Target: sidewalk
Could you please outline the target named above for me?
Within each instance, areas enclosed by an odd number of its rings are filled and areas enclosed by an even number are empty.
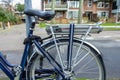
[[[1,36],[0,43],[0,50],[16,50],[23,49],[24,45],[23,44],[24,39],[26,36],[26,29],[25,24],[19,24],[21,25],[16,25],[12,27],[9,29],[4,30],[0,31],[0,38]],[[35,30],[35,34],[36,34],[40,35],[40,33],[42,37],[46,34],[44,30],[45,29],[38,28]]]

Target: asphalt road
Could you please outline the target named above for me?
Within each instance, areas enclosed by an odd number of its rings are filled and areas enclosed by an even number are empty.
[[[120,78],[120,63],[119,65],[120,59],[120,31],[104,31],[99,34],[94,34],[90,37],[87,38],[89,42],[96,46],[102,53],[103,59],[104,60],[107,73],[107,77],[112,78]],[[20,62],[22,55],[24,47],[24,45],[22,44],[25,37],[26,36],[25,31],[25,25],[23,24],[19,25],[17,25],[9,29],[0,31],[0,51],[7,55],[7,60],[11,63],[16,64],[20,64]],[[46,34],[44,30],[45,29],[37,28],[36,30],[36,34],[41,35],[42,37],[46,36]]]
[[[112,78],[120,78],[120,41],[116,40],[118,41],[114,40],[95,40],[93,41],[89,41],[96,46],[102,53],[102,55],[105,65],[106,69],[107,77]]]

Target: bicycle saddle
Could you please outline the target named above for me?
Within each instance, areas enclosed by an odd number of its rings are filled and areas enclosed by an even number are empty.
[[[51,20],[53,17],[54,19],[55,13],[54,11],[42,11],[34,9],[27,9],[23,12],[27,15],[32,16],[37,16],[45,20]]]

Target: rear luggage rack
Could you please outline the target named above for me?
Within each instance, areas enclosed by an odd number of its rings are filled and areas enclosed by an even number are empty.
[[[74,35],[81,35],[86,34],[86,32],[90,29],[88,28],[92,27],[89,33],[98,33],[102,32],[103,28],[101,27],[99,26],[101,25],[89,24],[75,24]],[[60,25],[56,25],[52,26],[54,34],[57,35],[65,35],[69,34],[70,25],[66,24],[58,24]],[[50,36],[51,32],[50,27],[49,25],[46,29],[47,32]]]

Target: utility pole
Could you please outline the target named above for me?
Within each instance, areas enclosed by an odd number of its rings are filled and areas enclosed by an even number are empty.
[[[51,7],[54,12],[55,9],[55,0],[52,0],[52,4]]]
[[[117,7],[116,14],[116,23],[118,23],[118,21],[120,10],[120,0],[117,0],[116,3]]]
[[[30,24],[32,23],[32,17],[27,15],[26,16],[26,21],[25,19],[26,25],[26,35],[28,36]],[[25,10],[32,8],[32,1],[30,0],[24,0],[25,2],[24,1],[25,5]]]
[[[78,18],[78,24],[82,23],[82,16],[83,4],[83,0],[79,0],[79,5]]]

